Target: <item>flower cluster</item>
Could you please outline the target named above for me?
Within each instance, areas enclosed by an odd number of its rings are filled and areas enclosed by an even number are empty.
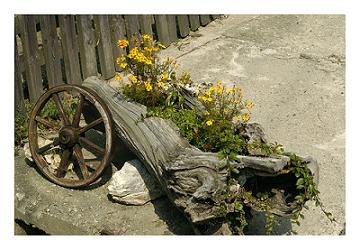
[[[239,126],[242,122],[246,122],[250,120],[251,115],[250,110],[253,106],[253,103],[249,100],[243,102],[243,97],[242,90],[238,87],[234,85],[230,88],[226,88],[225,84],[218,82],[212,86],[205,88],[199,89],[197,97],[201,101],[204,106],[206,110],[202,115],[207,116],[206,125],[210,126],[214,124],[216,120],[225,120],[232,121],[235,126]]]
[[[149,35],[143,34],[140,39],[136,38],[134,40],[134,46],[130,49],[130,41],[123,39],[118,41],[117,45],[121,48],[130,50],[129,51],[128,55],[120,55],[115,62],[128,74],[127,80],[128,78],[130,84],[125,87],[124,93],[134,100],[147,106],[158,106],[167,102],[169,104],[175,104],[180,102],[180,87],[190,87],[192,82],[189,74],[185,72],[179,75],[175,71],[178,67],[176,60],[171,58],[161,60],[158,56],[159,51],[165,47]],[[118,74],[114,80],[121,80],[122,78]]]

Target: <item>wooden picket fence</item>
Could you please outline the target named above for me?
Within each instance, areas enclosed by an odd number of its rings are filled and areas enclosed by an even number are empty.
[[[25,98],[34,103],[46,89],[63,83],[80,84],[86,77],[101,74],[103,78],[108,79],[114,76],[119,69],[115,62],[116,58],[121,54],[126,54],[127,51],[116,46],[116,40],[125,38],[129,39],[134,34],[150,34],[155,39],[167,46],[172,42],[189,35],[190,31],[196,31],[200,26],[204,26],[221,15],[15,15],[15,106],[17,110],[23,111]]]

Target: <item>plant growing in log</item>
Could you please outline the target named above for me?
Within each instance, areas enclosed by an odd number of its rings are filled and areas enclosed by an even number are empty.
[[[299,225],[299,219],[303,217],[302,210],[307,208],[305,201],[314,200],[316,206],[320,206],[321,209],[330,220],[334,221],[331,213],[327,212],[320,200],[317,187],[306,161],[294,155],[284,151],[281,145],[275,144],[268,144],[262,141],[251,141],[243,133],[251,117],[250,111],[254,104],[249,100],[244,100],[242,90],[236,85],[228,87],[223,83],[217,82],[208,86],[199,87],[191,79],[190,74],[186,72],[179,74],[177,70],[179,66],[174,58],[160,59],[158,53],[165,46],[154,40],[148,35],[144,34],[141,38],[134,38],[134,47],[130,49],[128,40],[118,40],[118,46],[129,50],[128,55],[121,55],[116,62],[128,75],[128,82],[121,91],[130,99],[146,106],[148,111],[147,116],[155,116],[170,120],[175,123],[180,130],[181,135],[187,139],[192,145],[203,151],[216,153],[223,163],[218,167],[218,171],[224,171],[226,182],[222,195],[222,199],[218,202],[224,207],[225,215],[234,234],[243,234],[249,218],[251,209],[264,212],[266,216],[266,222],[265,231],[271,235],[274,218],[270,202],[276,194],[268,190],[264,190],[256,183],[244,183],[242,178],[244,169],[232,162],[241,162],[239,155],[252,155],[264,157],[276,155],[286,155],[291,158],[284,171],[292,174],[289,180],[295,193],[293,200],[293,222]],[[196,98],[198,105],[193,105],[191,109],[186,104],[186,98],[189,93]],[[122,80],[121,76],[117,75],[115,80]]]

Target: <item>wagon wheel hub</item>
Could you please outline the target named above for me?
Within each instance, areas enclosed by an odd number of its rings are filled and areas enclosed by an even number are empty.
[[[59,132],[59,142],[62,147],[67,148],[72,147],[78,142],[79,136],[75,128],[67,126],[67,127],[62,128]]]

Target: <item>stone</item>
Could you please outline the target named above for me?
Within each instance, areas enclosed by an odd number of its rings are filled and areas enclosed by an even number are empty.
[[[160,187],[139,160],[135,160],[127,161],[120,170],[115,173],[110,180],[108,188],[108,192],[112,199],[122,204],[131,205],[143,205],[150,201],[158,198],[164,195],[164,194]]]
[[[49,150],[43,155],[51,170],[54,171],[57,169],[61,160],[60,153],[59,155],[60,149],[58,145],[50,150]],[[24,150],[26,159],[32,163],[34,162],[31,153],[29,146],[29,142],[25,143],[23,148]],[[38,147],[40,148],[48,144],[53,142],[53,140],[46,139],[39,136],[38,139]]]
[[[246,139],[247,139],[249,144],[265,143],[266,145],[267,141],[266,136],[263,128],[260,124],[256,123],[250,123],[238,124],[233,122],[233,126],[235,131],[237,132]],[[266,156],[265,152],[262,151],[261,148],[248,146],[247,148],[248,150],[249,155],[258,156]]]
[[[236,127],[234,124],[235,128],[234,129],[238,131],[240,135],[249,140],[249,143],[259,142],[263,143],[267,143],[266,135],[265,135],[263,127],[260,124],[256,123],[245,123],[241,125],[243,126]]]

